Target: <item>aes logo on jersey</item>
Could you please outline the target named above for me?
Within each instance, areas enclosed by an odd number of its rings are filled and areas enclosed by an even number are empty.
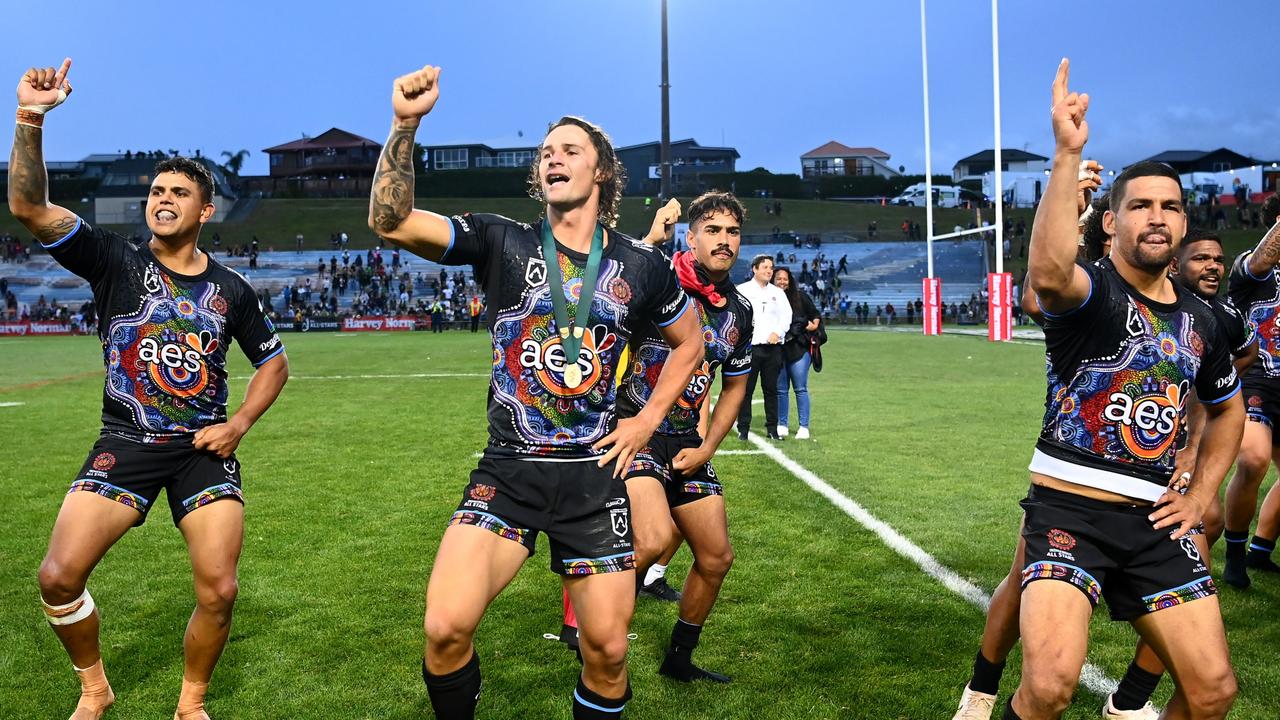
[[[566,369],[569,364],[559,334],[551,333],[541,341],[531,338],[526,339],[521,343],[520,366],[533,370],[539,382],[553,395],[564,398],[573,398],[588,394],[600,379],[605,370],[599,356],[614,347],[619,339],[603,325],[598,325],[584,334],[576,363],[580,374],[576,383],[571,386],[565,378]]]
[[[188,398],[200,394],[208,385],[208,372],[204,358],[219,347],[219,342],[207,329],[198,333],[176,333],[167,330],[157,335],[142,338],[137,347],[137,358],[147,364],[148,376],[162,391],[177,397]]]
[[[1110,393],[1108,405],[1102,411],[1102,418],[1115,424],[1118,438],[1132,455],[1143,460],[1156,460],[1166,453],[1179,435],[1181,413],[1189,385],[1185,380],[1177,384],[1148,377],[1139,384],[1127,384],[1122,391]]]

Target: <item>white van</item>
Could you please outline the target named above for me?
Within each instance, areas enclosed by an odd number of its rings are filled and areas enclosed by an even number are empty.
[[[953,186],[938,185],[932,187],[935,207],[950,208],[960,207],[962,203],[960,186]],[[892,205],[904,205],[916,207],[926,207],[926,186],[921,182],[905,189],[902,194],[892,199]]]

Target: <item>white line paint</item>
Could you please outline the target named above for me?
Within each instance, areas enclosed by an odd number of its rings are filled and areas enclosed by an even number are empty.
[[[0,402],[0,408],[7,407],[12,407],[21,406],[27,404],[24,402]]]
[[[484,373],[413,373],[409,374],[361,374],[320,376],[290,375],[289,380],[293,381],[300,380],[341,380],[364,379],[422,379],[445,378],[487,378],[491,375]],[[235,376],[235,380],[249,380],[252,376]]]
[[[953,592],[984,611],[988,608],[991,598],[986,592],[941,563],[917,545],[854,501],[807,469],[792,460],[776,447],[752,431],[749,435],[750,441],[766,455],[863,526],[874,533],[889,547],[900,555],[914,562],[925,572]],[[1104,698],[1116,689],[1117,683],[1092,663],[1086,663],[1081,673],[1081,681],[1089,690]]]

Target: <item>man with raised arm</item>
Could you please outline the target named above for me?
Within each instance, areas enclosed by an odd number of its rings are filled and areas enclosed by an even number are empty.
[[[59,69],[29,69],[19,83],[17,122],[8,186],[8,207],[60,264],[90,282],[99,312],[106,373],[101,434],[65,496],[38,577],[45,613],[81,680],[82,694],[72,719],[91,720],[100,717],[115,698],[104,671],[99,642],[100,618],[86,584],[93,568],[130,527],[142,524],[162,489],[190,553],[197,603],[184,637],[184,674],[175,719],[206,720],[203,697],[228,636],[237,588],[237,565],[243,542],[243,501],[240,465],[234,453],[247,431],[277,398],[289,370],[282,346],[247,280],[197,248],[200,229],[214,214],[212,176],[204,164],[183,157],[158,162],[144,212],[151,239],[139,244],[89,224],[65,208],[50,203],[42,151],[42,127],[48,113],[71,93],[68,58]],[[226,353],[233,338],[256,368],[240,409],[228,418]]]
[[[1280,321],[1280,287],[1276,267],[1280,262],[1280,224],[1277,220],[1280,198],[1274,195],[1263,205],[1264,219],[1270,228],[1254,249],[1239,256],[1231,268],[1228,294],[1235,306],[1246,315],[1258,334],[1258,361],[1243,376],[1243,391],[1248,418],[1236,463],[1236,470],[1227,487],[1224,510],[1226,547],[1223,580],[1231,586],[1244,589],[1252,584],[1246,568],[1280,571],[1271,558],[1276,539],[1276,515],[1280,510],[1280,491],[1269,491],[1256,535],[1250,540],[1249,529],[1257,508],[1259,487],[1272,463],[1280,464],[1280,437],[1275,426],[1280,420]]]
[[[1222,718],[1231,707],[1236,688],[1214,585],[1200,551],[1187,533],[1198,525],[1232,460],[1242,432],[1243,407],[1224,332],[1209,305],[1168,279],[1169,265],[1187,227],[1179,178],[1169,166],[1145,162],[1129,167],[1115,179],[1103,221],[1114,242],[1110,256],[1087,265],[1077,264],[1077,175],[1089,128],[1085,120],[1089,98],[1068,90],[1068,61],[1063,59],[1053,85],[1052,121],[1056,145],[1049,185],[1036,216],[1029,255],[1029,278],[1044,314],[1048,369],[1047,411],[1030,467],[1032,486],[1024,502],[1026,551],[1020,619],[1024,656],[1022,682],[1004,712],[1005,720],[1059,718],[1069,705],[1085,660],[1090,616],[1099,598],[1106,598],[1113,619],[1130,621],[1172,672],[1176,691],[1165,712],[1165,718]],[[1207,414],[1196,462],[1185,495],[1170,487],[1189,394],[1194,389]]]
[[[394,80],[392,97],[393,127],[379,161],[370,202],[370,226],[383,237],[426,258],[453,265],[471,264],[487,299],[493,354],[488,413],[490,440],[439,546],[427,590],[423,675],[437,718],[473,718],[481,686],[479,657],[471,641],[487,607],[533,552],[539,531],[549,535],[552,570],[560,575],[577,612],[583,668],[573,699],[573,718],[619,718],[631,693],[626,671],[627,632],[634,605],[635,589],[630,507],[622,474],[680,396],[704,351],[696,314],[662,253],[613,230],[625,175],[605,132],[581,118],[565,117],[551,125],[530,172],[530,195],[545,202],[545,219],[531,225],[492,215],[464,214],[450,218],[413,208],[413,146],[418,125],[439,99],[440,68],[429,66]],[[673,350],[647,406],[631,419],[616,419],[618,359],[631,334],[652,323]]]

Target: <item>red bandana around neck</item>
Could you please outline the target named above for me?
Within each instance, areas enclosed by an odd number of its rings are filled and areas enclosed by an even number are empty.
[[[680,251],[673,256],[673,265],[679,281],[684,289],[707,299],[714,307],[723,307],[727,301],[701,267],[697,266],[692,251]]]

